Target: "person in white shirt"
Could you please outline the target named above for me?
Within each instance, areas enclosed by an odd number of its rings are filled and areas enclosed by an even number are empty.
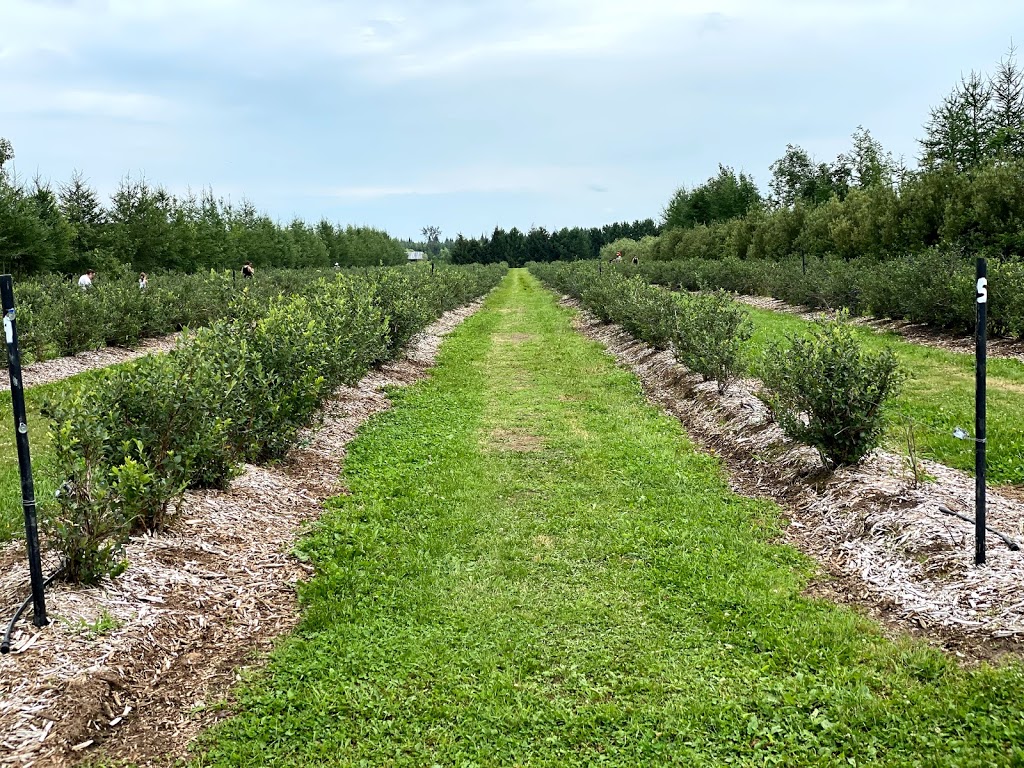
[[[148,286],[148,277],[145,272],[141,272],[139,276],[138,283],[140,290],[145,290]]]
[[[95,274],[95,270],[89,270],[79,278],[78,285],[81,289],[86,290],[92,286],[92,280]]]

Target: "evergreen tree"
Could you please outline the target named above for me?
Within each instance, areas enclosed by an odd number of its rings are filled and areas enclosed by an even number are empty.
[[[59,190],[59,207],[71,230],[71,262],[62,270],[73,274],[81,272],[92,266],[93,252],[100,247],[104,237],[104,228],[107,222],[107,215],[100,203],[98,195],[90,186],[81,171],[76,170],[67,184],[61,186]]]
[[[920,141],[923,149],[922,165],[931,169],[948,164],[958,172],[966,172],[979,166],[990,154],[996,134],[996,126],[992,108],[993,87],[973,70],[969,77],[962,77],[961,81],[945,99],[940,107],[933,109],[929,121],[926,125],[926,137]]]
[[[5,173],[4,168],[5,164],[14,157],[14,153],[12,145],[10,141],[4,137],[0,137],[0,174]]]
[[[39,218],[36,206],[14,179],[5,173],[0,173],[0,270],[21,275],[29,274],[39,271],[47,266],[41,258],[39,244],[45,241],[47,234],[46,229]]]
[[[852,137],[853,147],[850,153],[841,157],[846,167],[850,169],[850,183],[861,188],[868,188],[876,186],[893,186],[895,182],[896,164],[889,152],[885,151],[880,142],[871,136],[870,132],[862,126],[858,126]]]
[[[720,165],[718,174],[692,190],[680,186],[664,211],[663,218],[665,227],[691,228],[698,225],[730,220],[744,215],[761,203],[760,194],[752,179],[741,172],[738,176],[731,167]],[[621,236],[638,239],[644,236],[637,230],[643,230],[639,223]]]
[[[490,240],[487,250],[487,263],[501,263],[499,262],[511,263],[512,258],[510,245],[507,233],[499,227],[495,227]]]
[[[57,198],[49,184],[37,177],[33,180],[33,187],[30,199],[35,209],[34,213],[40,224],[40,238],[34,244],[36,262],[33,271],[57,270],[66,271],[73,260],[72,240],[74,232],[60,210]]]
[[[160,268],[167,269],[176,266],[172,257],[172,232],[169,220],[174,202],[170,195],[162,188],[151,188],[143,177],[134,181],[129,175],[120,182],[111,199],[110,223],[103,242],[117,262],[132,266],[134,270],[150,272]]]
[[[994,155],[1017,159],[1024,159],[1024,72],[1018,68],[1016,61],[1016,48],[1011,46],[1007,54],[999,63],[996,74],[991,78],[992,99],[991,104],[992,144],[991,150]]]
[[[215,197],[212,189],[208,188],[200,195],[198,217],[195,223],[196,231],[196,242],[201,264],[204,268],[226,268],[235,269],[236,265],[232,263],[229,252],[228,231],[224,202]]]
[[[771,204],[777,208],[791,208],[799,203],[814,207],[828,202],[833,196],[843,199],[848,192],[851,172],[847,159],[841,155],[833,165],[816,161],[800,146],[789,144],[784,155],[771,166],[772,178],[769,184]]]

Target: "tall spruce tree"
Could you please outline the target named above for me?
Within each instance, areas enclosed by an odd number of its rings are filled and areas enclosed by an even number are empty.
[[[92,254],[101,245],[107,220],[107,214],[100,203],[98,195],[89,185],[87,180],[81,171],[76,170],[68,183],[60,186],[58,200],[61,211],[71,229],[71,261],[66,270],[73,273],[83,271],[91,266]]]
[[[1024,72],[1017,65],[1015,47],[1011,45],[1005,57],[1000,60],[996,73],[991,79],[992,100],[991,105],[992,139],[992,153],[1005,158],[1020,159],[1024,158]]]
[[[995,127],[992,106],[993,89],[990,82],[974,71],[969,76],[963,77],[939,107],[932,110],[929,122],[925,125],[926,137],[920,141],[923,149],[922,163],[927,169],[950,165],[956,172],[966,172],[975,169],[990,156],[995,134]]]

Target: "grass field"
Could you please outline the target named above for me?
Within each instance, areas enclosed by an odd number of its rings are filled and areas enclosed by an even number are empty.
[[[299,546],[319,574],[301,590],[304,621],[240,693],[239,714],[204,738],[195,766],[385,765],[389,766],[890,765],[970,766],[1024,764],[1024,670],[1018,665],[967,671],[918,642],[885,640],[876,626],[850,610],[802,596],[812,564],[794,550],[774,543],[780,527],[775,506],[733,495],[716,460],[694,449],[678,423],[645,403],[638,381],[570,327],[570,315],[523,270],[514,270],[480,312],[448,338],[431,379],[392,394],[396,408],[371,420],[351,446],[344,475],[351,494],[334,499],[317,529]]]
[[[0,542],[24,537],[24,522],[20,479],[10,392],[1,392],[0,397]],[[26,418],[29,429],[30,454],[32,459],[34,483],[37,503],[40,513],[53,500],[56,489],[52,473],[46,470],[52,455],[48,426],[49,422],[39,410],[48,397],[57,397],[70,386],[75,386],[75,382],[70,379],[64,381],[26,389]],[[91,375],[86,373],[79,376]]]
[[[879,332],[866,328],[856,328],[857,338],[869,349],[891,348],[910,376],[898,401],[886,440],[887,447],[905,453],[904,418],[909,418],[914,425],[919,455],[971,473],[974,469],[974,443],[953,437],[954,428],[960,427],[974,434],[974,355],[946,351],[903,341],[896,334]],[[988,403],[988,479],[994,483],[1024,484],[1024,364],[1015,360],[993,358],[988,361],[987,399]],[[747,307],[756,330],[751,342],[751,359],[756,360],[768,344],[805,330],[811,322],[790,314]]]

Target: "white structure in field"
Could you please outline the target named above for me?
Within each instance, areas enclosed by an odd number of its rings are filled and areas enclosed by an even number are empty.
[[[421,261],[426,260],[426,253],[421,251],[406,250],[407,258],[408,261]]]

